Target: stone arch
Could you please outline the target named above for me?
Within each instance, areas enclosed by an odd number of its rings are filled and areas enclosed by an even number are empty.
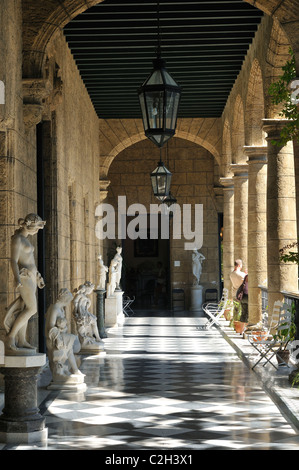
[[[231,175],[231,171],[230,166],[232,162],[231,147],[231,131],[229,123],[227,119],[226,119],[223,126],[222,139],[222,160],[220,168],[221,176],[223,177],[227,177]]]
[[[145,139],[143,127],[141,120],[106,120],[100,119],[100,146],[101,150],[100,165],[100,178],[103,182],[107,180],[110,166],[113,161],[120,152],[133,144]],[[190,124],[188,130],[187,119],[181,119],[179,123],[175,136],[194,143],[208,150],[213,156],[217,164],[220,165],[220,152],[218,148],[219,132],[218,120],[212,120],[207,123],[205,127],[200,127],[199,123],[191,129]]]
[[[275,81],[281,76],[282,72],[282,68],[290,57],[289,51],[290,45],[287,37],[285,33],[278,22],[274,20],[271,32],[266,63],[267,61],[267,80],[266,87],[268,88],[271,82]],[[267,106],[267,113],[266,117],[271,118],[275,118],[279,117],[280,107],[273,105],[272,101],[270,96],[266,92]]]
[[[245,141],[244,132],[244,108],[242,99],[240,95],[238,95],[235,101],[234,109],[233,113],[232,134],[231,140],[232,152],[232,163],[239,163],[244,160],[243,149]]]
[[[264,95],[264,88],[261,68],[258,60],[254,58],[251,68],[248,83],[246,107],[245,120],[245,145],[263,145],[264,141],[264,134],[262,130],[262,120],[265,116]]]
[[[295,53],[297,74],[299,74],[299,50],[298,41],[299,19],[299,3],[292,0],[244,0],[244,1],[253,5],[270,16],[279,23],[279,24],[288,40],[288,41]]]

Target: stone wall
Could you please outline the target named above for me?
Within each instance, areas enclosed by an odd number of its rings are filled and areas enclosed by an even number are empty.
[[[42,77],[22,79],[22,45],[20,32],[22,28],[21,1],[15,0],[9,2],[0,0],[0,32],[0,79],[5,83],[7,99],[5,105],[0,105],[0,129],[1,205],[0,209],[1,247],[0,325],[2,338],[4,334],[2,322],[6,308],[16,295],[10,267],[10,238],[17,226],[18,219],[31,212],[45,211],[43,215],[47,222],[45,229],[44,275],[46,284],[43,310],[54,300],[61,286],[72,290],[87,280],[97,283],[97,263],[96,254],[102,249],[95,235],[95,209],[99,201],[99,143],[98,134],[99,122],[69,49],[61,32],[52,37],[46,51],[47,58]],[[30,340],[38,346],[38,315],[30,323]],[[36,261],[39,253],[36,236],[32,240],[35,247]],[[44,317],[45,311],[39,311],[40,318]],[[44,198],[44,205],[41,205],[41,192]],[[37,172],[37,163],[40,168]]]
[[[171,228],[176,220],[180,220],[182,239],[173,239],[172,230],[170,232],[170,275],[172,287],[184,288],[187,293],[192,284],[191,251],[184,249],[184,243],[189,240],[184,239],[184,231],[186,227],[186,218],[184,228],[183,204],[189,204],[192,209],[192,225],[190,229],[194,230],[194,210],[195,204],[203,204],[203,245],[200,250],[206,258],[204,262],[201,283],[206,287],[219,287],[219,238],[218,215],[223,209],[214,190],[214,184],[219,178],[219,169],[212,155],[204,148],[186,140],[174,137],[162,151],[162,160],[167,168],[172,172],[171,192],[181,209],[181,219],[172,219],[170,223]],[[107,201],[116,208],[118,196],[125,195],[127,207],[135,203],[143,204],[149,213],[150,204],[159,204],[152,191],[150,179],[150,174],[157,165],[159,158],[159,149],[147,140],[133,145],[119,153],[111,165],[108,175],[110,182]],[[130,263],[136,265],[136,259],[131,259]],[[137,260],[140,264],[146,260],[141,258]]]

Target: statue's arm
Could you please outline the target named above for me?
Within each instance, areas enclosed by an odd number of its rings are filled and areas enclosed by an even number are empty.
[[[19,273],[19,268],[18,263],[21,247],[21,242],[19,238],[14,238],[12,239],[11,248],[11,266],[13,273],[15,281],[16,287],[22,286]]]

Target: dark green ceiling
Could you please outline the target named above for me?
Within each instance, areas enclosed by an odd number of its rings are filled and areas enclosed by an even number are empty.
[[[160,0],[159,17],[162,57],[166,59],[167,69],[183,89],[179,113],[179,117],[220,117],[231,89],[239,73],[245,56],[264,13],[241,0],[228,1],[224,0]],[[157,0],[106,0],[76,17],[64,29],[66,38],[99,118],[141,118],[137,90],[152,70],[152,60],[156,55],[158,23]]]

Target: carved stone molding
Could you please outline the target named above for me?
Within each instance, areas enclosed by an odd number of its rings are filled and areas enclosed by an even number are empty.
[[[26,132],[41,121],[44,116],[48,116],[58,105],[61,101],[62,95],[62,79],[56,75],[51,75],[51,78],[44,79],[44,78],[23,79],[23,101],[24,123]]]
[[[100,197],[100,203],[101,203],[107,198],[108,192],[108,188],[110,184],[110,181],[108,180],[101,180],[99,181]]]

